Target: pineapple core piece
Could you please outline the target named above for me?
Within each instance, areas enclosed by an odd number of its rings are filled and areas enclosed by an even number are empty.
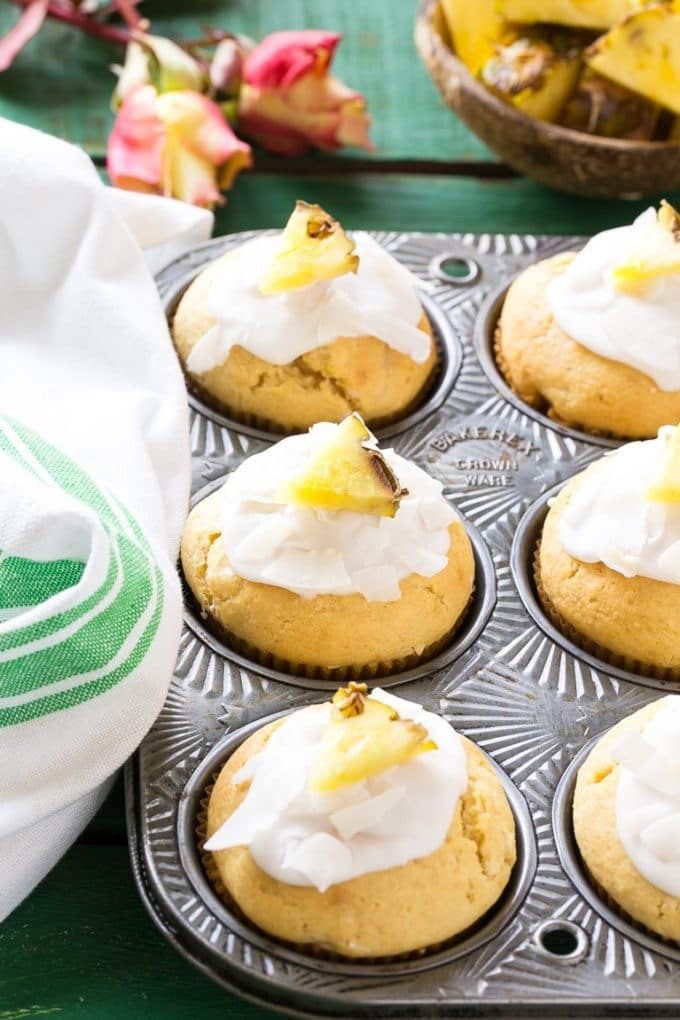
[[[528,32],[521,37],[496,46],[494,54],[480,71],[483,83],[501,98],[515,106],[522,112],[539,120],[555,121],[573,92],[581,69],[581,51],[575,34],[562,30],[553,30],[544,35]]]
[[[604,137],[638,140],[652,140],[661,114],[661,107],[645,98],[637,95],[625,87],[586,68],[581,74],[575,90],[561,114],[560,123],[572,129]]]
[[[402,487],[382,454],[375,445],[375,439],[356,411],[339,424],[333,438],[324,446],[302,474],[286,483],[279,495],[283,502],[323,510],[343,510],[388,517],[395,517],[401,497],[409,494]]]
[[[585,51],[586,63],[595,71],[680,115],[680,5],[674,0],[670,2],[645,4],[616,24],[605,34],[600,37]]]
[[[659,473],[657,477],[648,490],[647,495],[648,500],[670,503],[680,503],[680,425],[675,429],[664,453]]]
[[[339,223],[319,206],[298,201],[283,231],[279,248],[261,277],[259,287],[261,294],[269,295],[303,287],[321,280],[327,280],[350,273],[356,273],[359,265],[359,257],[354,254],[354,243],[347,237]]]
[[[612,268],[612,281],[619,291],[635,291],[642,287],[652,279],[680,272],[680,214],[666,201],[662,200],[656,222],[650,228],[639,250],[632,256]]]
[[[368,696],[366,685],[352,682],[347,687],[339,689],[332,698],[333,709],[330,722],[324,734],[321,747],[310,777],[310,790],[320,793],[332,792],[343,786],[361,781],[395,766],[402,764],[424,752],[437,749],[436,743],[430,739],[426,727],[412,720],[402,719],[393,708]]]

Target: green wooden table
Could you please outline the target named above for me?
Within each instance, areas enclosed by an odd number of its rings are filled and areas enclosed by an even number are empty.
[[[512,175],[448,112],[415,53],[411,38],[416,0],[198,0],[147,0],[142,8],[159,33],[188,38],[199,36],[205,23],[244,32],[256,38],[285,27],[324,27],[345,33],[336,62],[339,75],[366,94],[375,119],[374,136],[379,151],[372,157],[346,153],[333,157],[310,157],[292,162],[260,154],[253,173],[242,175],[217,218],[217,233],[283,224],[296,197],[320,202],[351,228],[488,232],[589,233],[627,221],[650,202],[606,202],[564,196]],[[157,932],[138,899],[128,861],[122,788],[120,781],[97,817],[52,873],[0,929],[0,1020],[55,1015],[89,1018],[184,1018],[199,1010],[208,1015],[265,1020],[274,1014],[228,995],[182,961]],[[109,122],[108,100],[113,82],[105,67],[120,57],[114,48],[51,23],[0,80],[0,113],[78,142],[102,165]],[[0,0],[0,32],[14,20],[15,10]]]

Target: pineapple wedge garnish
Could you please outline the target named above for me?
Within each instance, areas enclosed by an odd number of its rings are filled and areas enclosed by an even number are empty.
[[[537,119],[552,122],[556,120],[573,92],[581,69],[581,51],[576,34],[563,30],[552,30],[544,34],[532,32],[495,47],[494,53],[481,70],[480,76],[485,85],[501,98],[515,106],[524,113]]]
[[[338,425],[333,438],[319,450],[317,455],[302,474],[285,483],[279,497],[283,502],[321,510],[343,510],[388,517],[395,517],[401,497],[407,494],[375,444],[375,439],[356,411]]]
[[[502,40],[508,29],[506,21],[499,13],[497,0],[441,0],[441,6],[453,46],[457,55],[475,76],[493,55],[496,44]]]
[[[350,273],[356,273],[359,265],[359,257],[354,254],[354,243],[347,237],[339,223],[318,205],[311,205],[299,199],[282,233],[279,248],[260,278],[259,288],[262,294],[269,295],[300,288],[319,281],[331,279]]]
[[[592,44],[585,52],[586,63],[594,70],[676,113],[680,113],[680,5],[675,2],[652,3],[631,14]]]
[[[656,501],[668,503],[680,503],[680,425],[674,430],[663,456],[658,476],[647,491],[647,500]]]
[[[612,268],[611,275],[612,281],[618,290],[627,292],[636,291],[644,287],[650,280],[680,272],[680,214],[666,201],[662,200],[656,222],[651,225],[639,251]]]
[[[339,689],[332,698],[333,709],[330,722],[324,734],[320,750],[310,775],[309,785],[312,792],[327,793],[368,778],[395,766],[405,763],[423,753],[438,748],[423,725],[412,720],[402,719],[393,708],[368,696],[367,685],[350,682],[348,687]]]
[[[643,0],[530,0],[498,0],[497,4],[499,13],[509,20],[520,23],[550,23],[584,28],[601,29],[609,28],[638,8]]]

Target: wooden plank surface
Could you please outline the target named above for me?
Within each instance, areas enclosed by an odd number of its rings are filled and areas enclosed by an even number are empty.
[[[374,117],[374,138],[380,159],[488,160],[488,151],[446,108],[416,53],[412,38],[416,0],[391,0],[387,2],[348,0],[203,0],[146,0],[140,10],[152,20],[153,31],[179,38],[198,38],[205,24],[247,34],[257,40],[274,30],[317,26],[345,34],[333,66],[340,77],[365,94]],[[83,144],[93,155],[103,155],[111,117],[108,105],[114,81],[106,66],[121,59],[120,48],[85,37],[72,29],[52,22],[44,26],[10,71],[0,77],[0,113]],[[0,33],[16,19],[16,10],[0,2]]]
[[[589,199],[560,194],[526,179],[486,180],[464,176],[432,176],[374,173],[306,176],[253,173],[239,177],[225,207],[217,211],[216,233],[277,226],[284,223],[298,197],[321,203],[349,228],[397,230],[587,234],[628,222],[638,213],[653,203],[654,198],[637,201]],[[680,202],[679,193],[666,195],[671,201]]]
[[[234,1020],[270,1020],[275,1014],[233,996],[207,979],[176,953],[155,928],[142,906],[133,883],[126,845],[76,845],[28,900],[0,928],[0,1018],[14,1020],[54,1015],[83,1020],[151,1020],[179,1020],[197,1015]]]

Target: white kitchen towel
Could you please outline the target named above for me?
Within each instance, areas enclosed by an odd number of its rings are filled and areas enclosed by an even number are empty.
[[[179,537],[186,512],[190,477],[186,394],[158,297],[136,234],[158,265],[161,243],[192,243],[209,235],[211,215],[155,196],[121,196],[104,187],[88,158],[73,146],[0,118],[0,918],[6,916],[52,866],[99,806],[112,775],[137,746],[163,704],[176,656],[181,623],[181,597],[175,566]]]

